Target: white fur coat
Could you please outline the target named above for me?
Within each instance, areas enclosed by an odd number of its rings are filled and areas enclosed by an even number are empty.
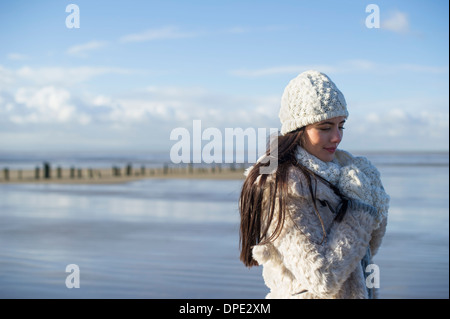
[[[316,197],[318,201],[317,205],[326,230],[326,238],[322,245],[323,231],[320,221],[315,212],[309,192],[301,172],[296,168],[291,168],[289,173],[287,211],[285,222],[281,234],[273,241],[264,245],[260,244],[253,248],[253,257],[263,268],[264,281],[271,290],[265,298],[297,298],[301,299],[322,298],[363,298],[376,297],[378,292],[369,290],[366,286],[365,273],[361,261],[365,256],[371,264],[371,256],[375,255],[380,245],[386,229],[389,197],[384,191],[377,169],[364,157],[354,157],[347,152],[338,150],[333,162],[323,162],[299,147],[297,155],[299,162],[339,187],[341,191],[352,199],[342,222],[333,221],[335,214],[333,210],[340,204],[340,198],[324,183],[318,180]],[[270,199],[266,195],[262,206],[267,208]],[[275,225],[271,224],[270,233],[274,230]],[[277,220],[276,214],[273,220]]]

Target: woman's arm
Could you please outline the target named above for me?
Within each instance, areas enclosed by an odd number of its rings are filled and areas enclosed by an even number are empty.
[[[371,236],[372,238],[370,242],[370,247],[372,255],[373,256],[376,254],[380,246],[381,246],[382,240],[385,234],[387,225],[387,217],[384,217],[380,224],[378,228],[377,228],[373,231]]]
[[[370,241],[372,232],[375,225],[375,220],[370,209],[349,207],[342,221],[333,224],[323,244],[311,240],[313,232],[322,232],[321,228],[317,229],[317,216],[313,213],[301,213],[305,203],[296,198],[288,207],[293,219],[287,218],[282,232],[273,244],[281,256],[281,261],[290,272],[294,275],[301,287],[309,292],[322,298],[330,298],[338,293],[343,283],[355,269],[365,254]],[[259,258],[259,254],[264,253],[263,248],[254,247],[255,260]]]

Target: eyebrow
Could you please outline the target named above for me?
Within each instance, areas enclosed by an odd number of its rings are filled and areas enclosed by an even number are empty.
[[[327,122],[318,123],[317,125],[334,125],[335,123],[327,121]],[[340,124],[346,123],[345,122],[346,120],[344,120],[339,123]]]

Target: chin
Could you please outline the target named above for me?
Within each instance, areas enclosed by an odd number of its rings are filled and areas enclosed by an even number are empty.
[[[320,159],[324,162],[331,162],[334,158],[334,154],[323,154],[325,155],[321,156],[322,157],[318,159]]]

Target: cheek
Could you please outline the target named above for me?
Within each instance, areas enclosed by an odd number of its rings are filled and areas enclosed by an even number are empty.
[[[309,133],[308,131],[307,137],[310,145],[314,146],[322,144],[324,139],[323,134],[319,131],[310,131]]]

